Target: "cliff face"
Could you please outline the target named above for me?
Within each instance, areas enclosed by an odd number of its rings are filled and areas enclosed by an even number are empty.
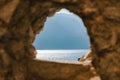
[[[120,0],[103,0],[99,1],[87,0],[0,0],[0,80],[33,80],[85,80],[89,80],[94,74],[90,71],[90,67],[89,65],[85,66],[79,65],[80,69],[75,65],[69,65],[65,64],[48,62],[44,62],[33,60],[36,54],[35,49],[32,45],[36,35],[37,34],[42,30],[46,17],[54,15],[54,13],[62,8],[65,8],[76,14],[82,18],[88,31],[89,37],[90,35],[91,46],[91,50],[92,50],[91,54],[93,58],[92,65],[100,76],[102,80],[119,80],[120,78],[120,63],[119,65],[120,59],[120,7],[119,9],[120,4]],[[57,67],[53,70],[52,67]],[[46,66],[47,70],[44,70]],[[51,76],[51,73],[49,72],[53,72]],[[57,76],[53,75],[56,74]],[[73,69],[75,70],[70,70]]]

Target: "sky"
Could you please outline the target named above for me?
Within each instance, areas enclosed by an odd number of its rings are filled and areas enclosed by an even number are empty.
[[[42,32],[36,36],[36,39],[34,43],[33,44],[37,50],[59,50],[64,49],[64,50],[68,49],[66,50],[77,49],[89,49],[90,44],[86,29],[81,19],[81,18],[65,9],[63,9],[57,12],[56,13],[53,17],[48,17],[45,23],[45,24],[44,28]]]
[[[73,13],[72,13],[66,9],[62,8],[64,9],[59,10],[61,11],[56,12],[56,14],[62,13],[67,14],[72,14],[73,16]]]

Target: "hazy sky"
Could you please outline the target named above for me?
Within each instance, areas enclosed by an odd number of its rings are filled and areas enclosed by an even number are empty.
[[[62,9],[59,11],[55,13],[57,14],[61,13],[70,14],[74,14],[72,13],[66,9]]]
[[[89,38],[87,34],[86,29],[84,26],[83,22],[82,21],[79,17],[65,9],[63,9],[58,12],[56,12],[56,14],[52,17],[48,17],[46,23],[45,21],[45,25],[43,31],[38,34],[34,43],[32,44],[37,48],[35,49],[41,50],[41,49],[45,50],[64,49],[88,49],[90,44],[89,42]]]

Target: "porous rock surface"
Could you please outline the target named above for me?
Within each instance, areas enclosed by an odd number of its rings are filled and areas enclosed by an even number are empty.
[[[120,80],[120,26],[120,0],[67,0],[0,0],[0,80],[93,80],[93,77],[97,75],[101,76],[101,80]],[[48,62],[36,60],[34,59],[36,54],[34,46],[32,44],[35,39],[35,36],[41,31],[42,31],[47,17],[52,16],[53,16],[55,12],[60,10],[61,8],[65,8],[69,10],[82,18],[87,29],[89,36],[90,36],[91,48],[92,51],[91,54],[93,58],[92,63],[91,65],[87,65],[85,66],[81,64],[80,65],[70,64],[57,63],[53,62]],[[93,66],[95,71],[91,71],[91,66]]]

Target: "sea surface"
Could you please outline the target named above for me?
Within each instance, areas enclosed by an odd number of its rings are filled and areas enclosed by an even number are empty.
[[[90,51],[91,50],[83,49],[81,50],[37,50],[37,54],[36,58],[41,60],[52,61],[78,61],[78,58],[80,58],[85,55],[87,55]]]

